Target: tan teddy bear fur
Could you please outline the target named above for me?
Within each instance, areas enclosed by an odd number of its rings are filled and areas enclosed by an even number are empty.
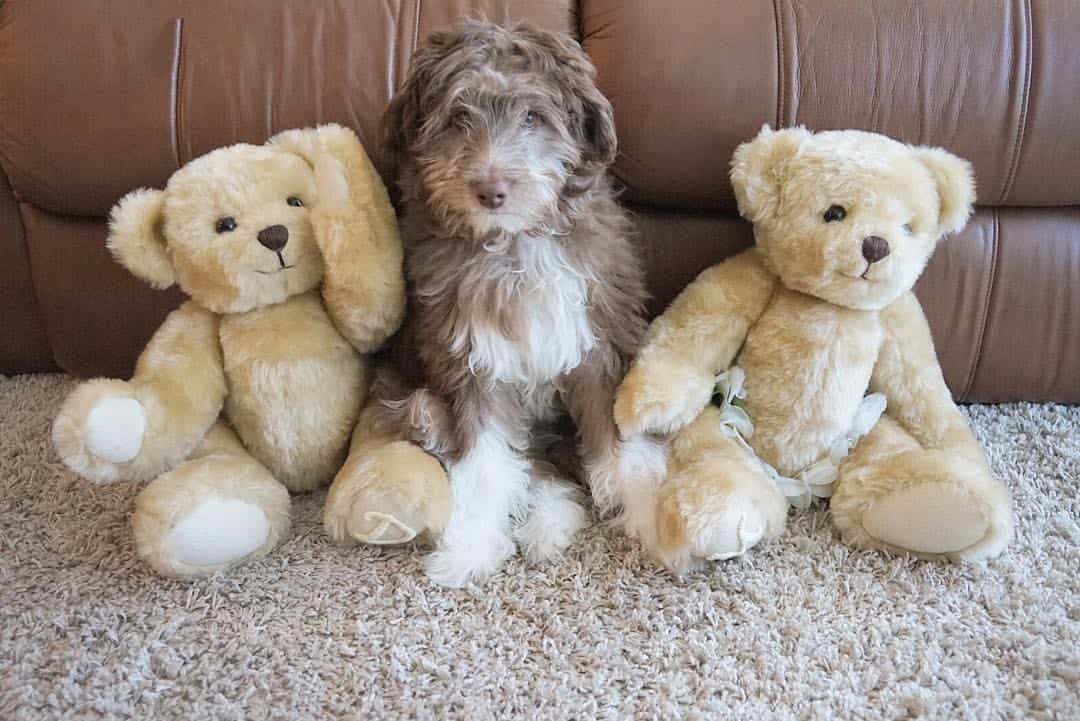
[[[794,477],[825,456],[850,430],[867,392],[884,394],[888,410],[840,463],[830,506],[834,522],[847,542],[864,547],[906,551],[927,557],[978,559],[1000,554],[1013,532],[1007,488],[992,477],[985,457],[946,387],[923,312],[912,290],[941,236],[963,228],[975,199],[971,165],[938,148],[908,146],[880,135],[856,131],[810,132],[800,127],[773,132],[767,128],[735,151],[731,174],[740,213],[754,225],[756,246],[703,272],[651,326],[645,346],[625,379],[616,398],[615,416],[622,433],[675,432],[669,476],[658,502],[659,547],[652,549],[672,570],[681,571],[705,560],[734,557],[783,530],[789,504],[777,477]],[[717,376],[734,365],[745,373],[744,408],[754,427],[749,437],[739,438],[721,423],[721,408],[710,404]]]
[[[191,298],[168,316],[141,354],[132,380],[95,379],[82,384],[67,399],[54,423],[53,436],[59,455],[69,467],[91,481],[150,481],[138,497],[132,523],[138,553],[161,574],[180,577],[204,575],[269,552],[289,530],[290,491],[307,491],[328,482],[342,466],[370,381],[364,354],[374,351],[399,327],[405,303],[401,245],[394,214],[383,185],[355,135],[341,126],[282,132],[262,146],[241,144],[219,149],[188,163],[171,177],[164,190],[135,190],[113,208],[107,247],[132,273],[160,289],[176,283]]]

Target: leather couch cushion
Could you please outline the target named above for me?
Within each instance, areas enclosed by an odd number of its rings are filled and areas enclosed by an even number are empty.
[[[17,204],[11,193],[4,173],[0,169],[0,330],[0,374],[12,368],[21,371],[40,371],[55,370],[51,348],[37,301],[32,279],[28,247]]]
[[[1080,378],[1075,369],[1080,353],[1080,245],[1076,241],[1076,230],[1080,225],[1080,209],[1001,209],[980,209],[961,233],[942,240],[915,290],[927,315],[946,380],[957,400],[979,402],[1024,400],[1080,403]],[[732,214],[655,210],[639,206],[634,208],[639,244],[647,263],[651,314],[660,313],[699,271],[752,244],[751,227]]]
[[[54,213],[103,217],[119,197],[136,186],[160,186],[181,164],[218,146],[244,141],[260,143],[279,130],[334,120],[354,128],[372,151],[378,148],[378,125],[387,101],[403,78],[414,47],[429,32],[463,17],[484,17],[494,20],[526,19],[546,29],[574,30],[569,0],[480,0],[319,3],[275,3],[262,0],[236,0],[226,3],[193,3],[182,0],[143,2],[37,0],[7,5],[0,16],[0,160],[18,197]]]
[[[585,44],[598,66],[600,85],[614,103],[622,147],[615,173],[626,183],[633,201],[684,208],[729,209],[735,207],[726,169],[735,145],[754,135],[764,122],[777,126],[804,124],[813,129],[854,128],[879,131],[913,143],[940,145],[974,162],[982,205],[1063,205],[1080,203],[1080,113],[1075,112],[1076,92],[1063,91],[1080,77],[1080,56],[1074,49],[1080,23],[1074,0],[993,3],[980,0],[897,4],[888,8],[857,0],[825,0],[818,2],[739,0],[698,0],[674,13],[666,4],[647,0],[585,0],[581,14]]]

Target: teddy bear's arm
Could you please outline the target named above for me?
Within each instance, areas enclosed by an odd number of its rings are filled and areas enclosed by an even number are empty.
[[[403,253],[394,210],[385,187],[356,134],[350,129],[331,123],[312,128],[283,131],[270,139],[269,143],[300,155],[314,168],[317,198],[312,217],[317,242],[324,257],[326,272],[323,285],[323,299],[338,330],[360,352],[374,352],[401,324],[405,306],[405,286],[402,268]]]
[[[326,264],[322,295],[330,315],[339,331],[359,352],[368,353],[377,350],[398,328],[403,318],[405,305],[405,288],[402,267],[402,251],[396,231],[389,237],[369,221],[367,212],[320,207],[313,214],[313,224]]]
[[[711,398],[717,374],[728,368],[742,345],[749,329],[764,310],[776,286],[775,276],[765,268],[756,249],[751,248],[701,273],[650,326],[644,346],[617,392],[615,404],[616,423],[624,435],[646,432],[673,432],[693,420]]]
[[[323,126],[318,129],[320,150],[314,156],[315,178],[319,200],[312,217],[316,238],[324,257],[326,268],[323,290],[324,301],[339,331],[361,352],[372,352],[397,330],[403,318],[405,305],[405,285],[402,267],[403,253],[395,215],[384,186],[355,135],[340,126]]]
[[[69,467],[90,480],[101,482],[120,480],[150,480],[184,460],[219,416],[224,402],[226,390],[216,315],[189,301],[168,316],[141,353],[132,380],[96,379],[80,384],[65,402],[54,424],[53,435],[58,453]]]
[[[897,421],[925,448],[949,448],[966,447],[976,451],[981,459],[982,455],[964,418],[955,404],[943,376],[934,348],[930,331],[920,304],[912,292],[907,292],[881,312],[885,335],[871,378],[871,390],[882,393],[887,397],[887,413]]]

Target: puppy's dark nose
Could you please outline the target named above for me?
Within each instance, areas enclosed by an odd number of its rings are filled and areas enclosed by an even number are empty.
[[[283,249],[287,244],[289,235],[288,230],[284,225],[272,225],[261,230],[257,235],[257,239],[263,246],[272,251],[277,252]]]
[[[477,199],[482,206],[493,210],[499,208],[504,204],[508,190],[508,186],[506,182],[501,180],[490,180],[474,183],[473,187]]]
[[[862,243],[862,254],[867,261],[872,264],[877,262],[889,255],[890,250],[888,242],[883,238],[876,236],[869,236],[864,239]]]

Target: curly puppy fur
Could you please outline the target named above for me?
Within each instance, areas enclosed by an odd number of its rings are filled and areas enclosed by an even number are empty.
[[[653,535],[654,490],[664,473],[664,449],[648,439],[620,440],[612,418],[613,393],[644,334],[643,303],[646,296],[641,263],[628,238],[629,224],[605,174],[617,151],[611,106],[594,84],[595,69],[574,39],[521,26],[511,29],[470,21],[450,31],[432,34],[417,54],[404,89],[391,103],[386,118],[387,139],[396,159],[405,210],[403,224],[412,309],[410,335],[416,339],[427,388],[391,400],[385,407],[387,421],[401,424],[420,445],[445,461],[453,485],[454,505],[451,518],[427,567],[432,578],[457,586],[493,572],[518,544],[534,560],[559,554],[586,519],[574,489],[552,465],[536,459],[541,427],[567,411],[577,426],[579,455],[596,505],[603,513],[620,508],[628,533]],[[395,396],[387,383],[384,397]]]

